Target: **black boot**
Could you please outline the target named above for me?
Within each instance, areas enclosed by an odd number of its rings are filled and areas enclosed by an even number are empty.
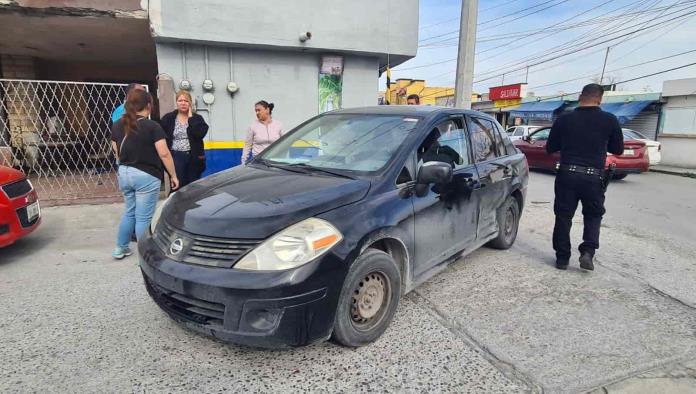
[[[569,264],[569,261],[566,259],[561,259],[557,258],[556,263],[556,268],[562,270],[566,270]]]
[[[582,253],[579,259],[581,269],[582,268],[590,271],[594,270],[593,260],[593,256],[589,253],[586,252]]]

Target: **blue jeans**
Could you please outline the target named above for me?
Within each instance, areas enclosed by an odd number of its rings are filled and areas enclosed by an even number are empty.
[[[161,183],[160,179],[133,167],[121,165],[118,169],[118,177],[119,187],[124,195],[125,203],[125,211],[119,226],[117,238],[117,246],[124,248],[128,247],[132,235],[134,231],[139,241],[149,227],[156,208],[156,204],[159,198],[160,188]]]

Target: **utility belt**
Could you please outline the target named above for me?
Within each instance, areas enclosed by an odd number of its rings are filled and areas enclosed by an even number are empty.
[[[578,165],[565,165],[557,164],[556,167],[557,171],[571,172],[583,174],[590,176],[596,176],[600,178],[600,179],[604,179],[605,175],[605,169],[599,169],[591,167],[587,167]]]

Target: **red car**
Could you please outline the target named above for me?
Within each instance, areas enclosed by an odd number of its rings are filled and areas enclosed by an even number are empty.
[[[41,221],[41,216],[40,207],[37,194],[31,183],[22,172],[4,166],[0,166],[0,248],[13,244],[18,239],[27,235],[35,230],[39,225]]]
[[[546,145],[551,128],[548,127],[539,129],[525,138],[513,142],[516,147],[525,154],[530,168],[556,171],[556,165],[560,160],[560,153],[548,154],[546,151]],[[616,155],[608,154],[605,164],[605,169],[612,163],[616,163],[616,170],[612,179],[623,179],[629,174],[634,174],[648,171],[649,161],[646,144],[641,141],[624,139],[624,153],[621,155]]]

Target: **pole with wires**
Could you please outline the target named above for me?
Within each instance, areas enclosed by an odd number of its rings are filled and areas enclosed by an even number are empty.
[[[611,47],[607,47],[607,49],[605,55],[604,63],[600,79],[600,85],[603,85],[603,80],[606,68],[606,66],[609,54]]]
[[[476,33],[477,26],[478,0],[462,0],[462,5],[460,25],[458,54],[456,78],[455,89],[455,107],[467,109],[471,109],[471,100],[473,85],[473,78],[475,55]]]

